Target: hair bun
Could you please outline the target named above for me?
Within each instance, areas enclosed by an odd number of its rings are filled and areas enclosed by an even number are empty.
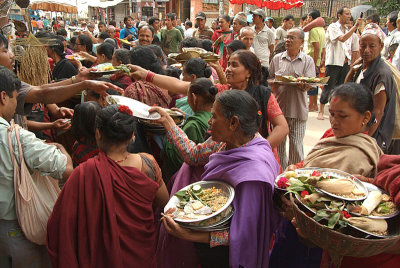
[[[209,93],[214,96],[218,93],[218,89],[214,86],[211,86],[209,89]]]
[[[204,77],[208,78],[212,75],[212,71],[211,67],[207,64],[204,69]]]

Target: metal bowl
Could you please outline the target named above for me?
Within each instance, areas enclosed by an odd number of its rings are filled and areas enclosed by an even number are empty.
[[[224,206],[215,212],[211,214],[207,215],[200,215],[195,219],[182,219],[178,217],[175,217],[174,220],[180,223],[196,223],[213,218],[222,212],[230,206],[234,198],[235,194],[234,188],[230,185],[224,182],[220,181],[201,181],[188,185],[180,190],[186,190],[190,187],[197,185],[201,185],[202,189],[206,189],[214,187],[222,190],[222,192],[226,195],[228,199]],[[171,208],[176,208],[180,201],[179,198],[174,195],[172,197],[164,208],[164,212]]]

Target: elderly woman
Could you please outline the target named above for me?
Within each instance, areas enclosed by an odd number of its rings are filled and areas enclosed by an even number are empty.
[[[260,61],[254,53],[244,50],[234,51],[229,60],[229,66],[226,71],[226,79],[228,84],[225,85],[217,84],[216,85],[220,92],[230,89],[238,89],[246,91],[255,98],[259,106],[262,119],[260,130],[261,135],[270,143],[272,148],[276,148],[288,133],[288,128],[287,123],[281,111],[277,102],[270,89],[261,84],[262,78],[262,71]],[[190,83],[173,78],[153,73],[137,66],[130,66],[132,76],[138,78],[147,80],[160,87],[169,91],[171,95],[176,94],[187,94]],[[271,132],[268,124],[272,124],[273,129]]]
[[[122,48],[115,50],[113,55],[112,58],[112,65],[114,66],[118,66],[122,64],[126,65],[131,63],[130,62],[130,54],[129,50]],[[131,77],[127,74],[123,72],[124,73],[117,73],[111,76],[110,80],[114,82],[118,82],[122,84],[123,85],[123,89],[126,89],[129,85],[133,83],[133,81]]]
[[[322,167],[338,169],[353,174],[359,174],[366,176],[374,177],[377,172],[377,164],[382,153],[374,138],[367,135],[369,129],[373,124],[375,119],[373,113],[374,106],[373,99],[371,92],[361,85],[353,83],[347,83],[334,89],[330,98],[330,105],[329,109],[330,117],[331,129],[327,130],[321,140],[317,143],[306,157],[303,162],[287,167],[291,169],[306,167]],[[321,253],[321,249],[317,248],[307,248],[300,242],[295,229],[288,221],[285,221],[282,232],[278,232],[277,237],[271,257],[271,267],[320,267]],[[285,258],[290,251],[297,251],[293,258]]]
[[[380,54],[383,47],[385,35],[377,24],[371,23],[365,27],[360,39],[360,49],[361,59],[355,63],[356,65],[350,71],[345,81],[352,81],[366,86],[374,95],[374,107],[373,111],[377,121],[373,123],[368,133],[375,138],[379,146],[386,152],[392,141],[395,119],[396,99],[395,84],[392,72],[382,58]]]
[[[184,228],[179,225],[168,215],[163,218],[164,229],[170,234],[184,240],[195,242],[202,267],[264,267],[268,266],[270,240],[279,220],[272,203],[273,189],[273,181],[279,171],[279,167],[274,157],[269,143],[258,134],[260,118],[258,114],[258,103],[247,93],[240,90],[233,90],[218,94],[212,108],[212,116],[209,122],[211,133],[211,137],[203,143],[197,145],[189,140],[182,130],[178,128],[166,112],[159,108],[153,108],[162,115],[160,121],[165,127],[169,141],[174,144],[183,159],[188,163],[195,165],[207,164],[201,179],[205,181],[210,180],[219,180],[231,184],[235,189],[235,197],[232,204],[235,212],[229,229],[218,232],[199,232]],[[159,246],[159,261],[163,263],[163,267],[177,267],[181,260],[189,256],[189,244],[183,252],[169,243],[168,236]],[[189,267],[196,267],[190,263],[184,263]]]
[[[234,32],[234,39],[238,39],[239,38],[240,30],[248,25],[247,22],[247,17],[244,12],[240,12],[236,14],[233,20],[232,27],[232,28]]]
[[[129,267],[133,264],[138,267],[155,267],[156,231],[153,207],[163,207],[168,200],[168,194],[161,177],[160,169],[152,156],[145,154],[130,154],[127,150],[127,145],[133,141],[134,120],[131,110],[126,106],[110,105],[100,111],[96,118],[96,141],[100,151],[99,155],[79,165],[70,176],[54,207],[48,223],[48,232],[47,247],[53,267]]]

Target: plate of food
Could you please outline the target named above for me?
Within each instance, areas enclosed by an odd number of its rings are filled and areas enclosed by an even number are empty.
[[[348,211],[353,215],[361,217],[365,217],[375,219],[387,219],[392,218],[398,215],[400,211],[398,209],[392,199],[388,194],[378,187],[374,185],[369,183],[363,182],[369,192],[367,198],[361,203],[349,204],[347,207]]]
[[[134,45],[129,41],[124,39],[118,38],[117,39],[117,40],[124,44],[132,46]]]
[[[385,238],[389,236],[391,232],[389,228],[388,222],[384,219],[373,219],[365,217],[352,217],[345,219],[349,226],[361,232],[371,236],[381,238]]]
[[[138,123],[143,126],[144,130],[149,131],[156,134],[165,134],[165,129],[163,125],[153,120],[145,119],[140,119],[139,118]],[[177,111],[174,111],[169,109],[165,109],[170,115],[178,127],[182,127],[183,126],[185,122],[185,118],[183,114]]]
[[[336,169],[320,168],[307,168],[303,169],[297,169],[294,171],[288,171],[279,175],[275,181],[275,186],[277,189],[284,190],[291,192],[297,192],[304,189],[310,193],[316,192],[323,193],[332,197],[348,201],[361,201],[367,198],[368,190],[364,184],[355,177],[345,172]]]
[[[105,65],[107,66],[103,66],[95,67],[96,70],[92,71],[89,72],[95,74],[100,74],[104,75],[113,74],[119,72],[121,72],[121,69],[115,67],[111,65]]]
[[[220,181],[200,181],[187,186],[175,193],[164,208],[164,213],[172,215],[175,221],[187,224],[199,222],[215,217],[227,209],[231,204],[235,195],[234,188],[228,184]]]
[[[114,104],[125,105],[127,106],[132,110],[133,116],[138,118],[150,120],[156,120],[161,118],[160,114],[156,113],[151,113],[150,115],[149,111],[151,107],[143,103],[133,99],[127,97],[114,95],[110,95],[106,97],[106,101],[110,104]]]
[[[73,54],[75,55],[66,55],[65,58],[70,60],[74,59],[80,61],[84,61],[85,59],[85,58],[77,54]]]
[[[206,231],[214,231],[217,229],[225,229],[229,228],[231,219],[234,213],[234,209],[233,209],[232,205],[230,205],[223,211],[214,217],[202,221],[190,223],[182,223],[180,222],[179,224],[187,228],[195,230]]]
[[[284,76],[278,75],[275,78],[274,82],[280,84],[287,84],[296,85],[303,82],[307,83],[311,86],[322,86],[327,85],[327,81],[328,82],[330,77],[323,77],[325,78],[317,77],[298,77],[290,76],[282,75]]]

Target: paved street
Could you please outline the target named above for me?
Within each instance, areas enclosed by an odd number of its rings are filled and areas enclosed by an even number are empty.
[[[328,105],[326,105],[325,108],[325,120],[317,120],[318,112],[309,112],[309,119],[308,117],[306,132],[304,142],[304,149],[305,157],[315,144],[321,137],[328,128],[330,128],[329,118],[328,113]]]

